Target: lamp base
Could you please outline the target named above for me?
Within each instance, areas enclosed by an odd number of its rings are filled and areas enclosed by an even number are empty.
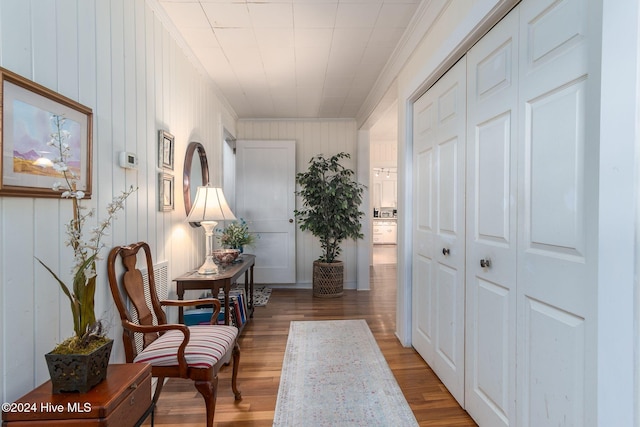
[[[212,250],[213,248],[212,243],[214,226],[218,225],[216,221],[201,221],[201,225],[205,232],[206,250],[206,256],[204,262],[198,270],[198,273],[202,275],[209,275],[218,273],[218,268],[214,261],[212,254]]]
[[[211,255],[207,255],[203,264],[199,267],[198,272],[198,274],[205,275],[218,274],[218,267],[216,263],[214,261],[212,256]]]

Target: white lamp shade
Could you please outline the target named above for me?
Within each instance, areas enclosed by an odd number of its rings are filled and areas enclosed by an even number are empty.
[[[229,207],[221,188],[205,186],[198,187],[192,208],[187,218],[188,222],[218,221],[231,220],[235,220],[236,218]]]

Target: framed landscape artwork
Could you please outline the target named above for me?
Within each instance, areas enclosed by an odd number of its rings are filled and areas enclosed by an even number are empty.
[[[88,199],[91,195],[92,171],[92,110],[47,88],[0,67],[0,82],[2,90],[2,97],[0,107],[2,119],[2,131],[0,135],[0,147],[2,154],[0,165],[0,196],[37,197],[60,197],[60,192],[52,190],[54,183],[60,181],[62,177],[61,173],[53,168],[53,160],[60,155],[53,148],[47,145],[54,130],[51,118],[57,115],[65,118],[63,130],[69,132],[70,158],[66,165],[76,174],[78,190],[82,190]]]

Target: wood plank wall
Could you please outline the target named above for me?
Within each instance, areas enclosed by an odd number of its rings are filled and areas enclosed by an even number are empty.
[[[99,218],[104,217],[106,204],[130,184],[140,189],[127,203],[126,212],[121,212],[105,243],[104,258],[113,245],[145,240],[151,244],[156,262],[170,260],[169,278],[197,265],[205,248],[201,229],[193,229],[186,224],[181,190],[184,155],[188,141],[201,141],[207,150],[213,184],[221,182],[221,150],[223,127],[235,133],[235,116],[223,105],[210,81],[185,55],[152,8],[143,0],[12,0],[0,2],[0,65],[92,108],[94,115],[93,196],[86,205],[95,208]],[[65,278],[70,277],[71,250],[65,246],[65,223],[72,215],[70,202],[56,199],[0,197],[0,401],[12,401],[47,379],[48,374],[43,355],[72,333],[68,303],[50,276],[33,258],[37,255]],[[175,167],[173,171],[177,192],[174,211],[165,213],[158,211],[157,133],[161,128],[175,135]],[[110,323],[110,335],[116,339],[112,361],[123,361],[120,331],[106,280],[106,266],[100,263],[96,312]],[[120,151],[135,152],[139,158],[138,171],[121,169],[116,162]]]

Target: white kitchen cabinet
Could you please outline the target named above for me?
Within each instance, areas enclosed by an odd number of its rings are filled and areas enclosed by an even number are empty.
[[[397,225],[396,221],[374,221],[373,228],[373,244],[397,244]]]

